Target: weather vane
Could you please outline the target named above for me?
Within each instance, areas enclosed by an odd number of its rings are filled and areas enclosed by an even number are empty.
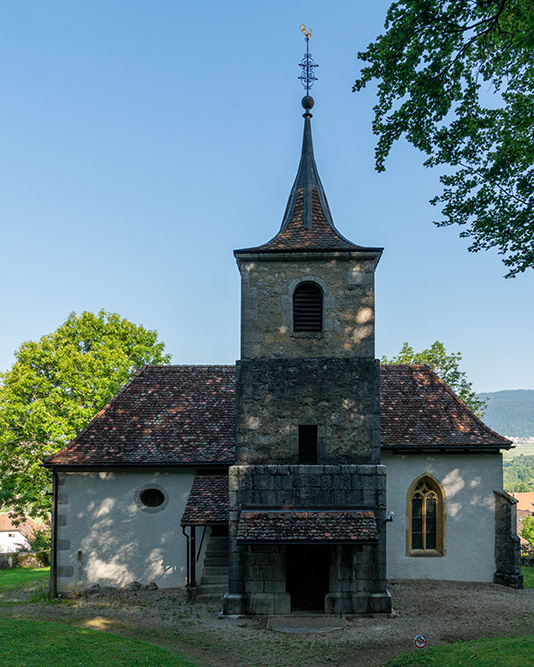
[[[298,77],[301,81],[306,90],[306,95],[309,95],[309,90],[317,79],[315,75],[314,70],[318,65],[314,63],[313,59],[309,53],[309,40],[311,36],[311,29],[307,29],[304,24],[301,24],[300,29],[305,36],[306,44],[306,53],[303,59],[299,65],[302,69],[302,74]]]

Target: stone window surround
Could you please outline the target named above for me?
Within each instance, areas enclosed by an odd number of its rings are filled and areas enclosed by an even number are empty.
[[[446,497],[442,484],[432,474],[425,472],[413,481],[408,490],[406,498],[406,556],[411,557],[442,557],[446,555],[445,542],[446,506]],[[416,487],[426,479],[434,489],[438,497],[436,517],[437,528],[436,541],[436,549],[412,549],[412,500]]]
[[[164,510],[167,506],[169,502],[169,496],[165,488],[156,483],[149,483],[135,489],[134,493],[136,506],[142,511],[149,513],[156,513]],[[141,496],[143,492],[150,489],[156,489],[162,492],[164,496],[164,502],[160,505],[156,507],[147,507],[141,500]]]
[[[303,464],[299,463],[299,426],[303,425],[304,423],[302,419],[291,419],[290,437],[292,457],[296,465],[313,465],[315,464]],[[326,431],[326,425],[320,421],[313,423],[313,420],[306,420],[307,425],[317,425],[317,465],[321,465],[324,464]]]
[[[315,274],[311,273],[304,273],[304,274],[290,282],[286,296],[281,302],[290,306],[285,308],[282,316],[283,324],[289,334],[292,338],[298,338],[319,339],[324,337],[326,333],[332,330],[333,324],[327,314],[334,304],[334,297],[327,292],[329,292],[327,284],[322,278]],[[321,288],[323,296],[323,305],[322,332],[293,332],[293,295],[296,288],[302,283],[309,283],[307,282],[315,283]]]

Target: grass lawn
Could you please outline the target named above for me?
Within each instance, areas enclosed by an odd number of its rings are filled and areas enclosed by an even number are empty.
[[[50,572],[50,567],[44,568],[19,568],[3,570],[0,570],[0,590],[13,590],[24,586],[30,583],[49,580]]]
[[[166,650],[153,644],[95,630],[69,626],[60,623],[44,621],[22,620],[10,618],[0,618],[0,645],[2,649],[2,667],[44,667],[66,667],[110,667],[155,667],[195,667],[193,663],[186,661]]]
[[[522,566],[521,570],[524,578],[524,583],[523,581],[524,588],[534,588],[534,567],[528,567]]]
[[[534,648],[534,637],[483,640],[470,642],[456,642],[452,644],[440,646],[429,650],[421,649],[387,663],[387,667],[519,667],[526,667],[533,664]]]

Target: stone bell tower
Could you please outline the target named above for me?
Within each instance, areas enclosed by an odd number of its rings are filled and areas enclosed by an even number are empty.
[[[299,168],[278,235],[262,246],[234,251],[241,275],[241,357],[236,368],[236,464],[230,468],[230,560],[229,589],[224,599],[225,614],[283,614],[298,610],[348,614],[390,612],[391,604],[386,585],[385,540],[385,469],[380,464],[379,407],[379,362],[374,359],[374,273],[383,249],[357,246],[342,236],[335,227],[314,158],[311,131],[313,99],[307,94],[303,99],[304,134]]]

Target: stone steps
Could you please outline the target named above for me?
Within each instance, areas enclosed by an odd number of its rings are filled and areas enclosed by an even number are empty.
[[[204,601],[220,602],[223,596],[227,592],[228,586],[228,536],[211,536],[206,548],[203,571],[197,591],[197,600]]]

